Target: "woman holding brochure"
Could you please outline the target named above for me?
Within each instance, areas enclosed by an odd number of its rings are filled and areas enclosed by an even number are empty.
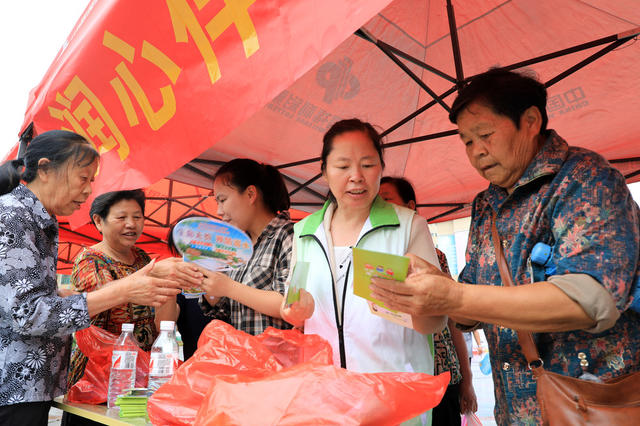
[[[202,269],[205,277],[202,287],[206,294],[201,305],[205,315],[217,312],[222,308],[230,313],[230,322],[235,328],[254,335],[260,334],[269,326],[281,328],[291,328],[280,316],[280,308],[285,290],[285,282],[288,275],[292,244],[293,228],[288,212],[290,203],[288,193],[282,177],[275,167],[262,164],[250,159],[236,159],[223,164],[214,176],[214,192],[218,207],[218,215],[225,221],[247,233],[253,242],[254,248],[252,256],[247,263],[232,271],[227,275]]]
[[[96,197],[91,205],[89,216],[92,222],[102,237],[101,241],[90,247],[85,247],[76,258],[71,276],[72,289],[77,292],[92,292],[109,285],[115,280],[123,278],[141,269],[151,261],[147,253],[135,245],[142,233],[144,225],[145,193],[140,189],[107,192]],[[160,321],[165,320],[176,320],[177,314],[175,299],[171,298],[168,302],[157,308],[133,303],[123,304],[91,316],[91,324],[119,336],[123,323],[133,323],[135,327],[133,334],[138,345],[145,351],[149,351],[158,334]],[[153,275],[160,277],[168,277],[183,283],[199,286],[202,281],[202,275],[195,266],[189,264],[178,258],[168,258],[155,263]],[[88,359],[76,346],[71,355],[68,380],[69,388],[82,378]]]
[[[301,300],[290,307],[283,305],[282,316],[296,326],[303,326],[306,334],[317,334],[329,341],[333,348],[334,364],[358,372],[414,372],[433,373],[433,344],[432,333],[443,329],[447,318],[443,316],[413,316],[413,330],[372,314],[366,299],[353,295],[353,271],[352,247],[393,254],[418,253],[437,265],[437,258],[426,221],[414,220],[415,211],[388,203],[377,196],[384,164],[382,156],[381,137],[371,125],[356,119],[336,122],[323,137],[321,170],[330,187],[329,199],[321,210],[294,225],[295,263],[309,269],[304,277],[297,270],[291,288],[304,287],[309,294],[301,291]],[[310,302],[311,296],[315,304],[315,310]]]

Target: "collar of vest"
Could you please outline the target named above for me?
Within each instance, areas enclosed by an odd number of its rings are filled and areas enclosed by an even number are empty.
[[[373,229],[382,226],[399,226],[400,224],[397,214],[392,204],[384,201],[379,195],[375,197],[370,210],[369,219]],[[300,236],[314,234],[320,225],[321,225],[331,201],[327,200],[321,209],[307,217],[305,221]]]

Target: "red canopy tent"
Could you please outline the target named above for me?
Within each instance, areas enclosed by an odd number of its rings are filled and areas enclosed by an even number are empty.
[[[602,154],[626,174],[630,182],[638,180],[640,173],[640,122],[635,118],[640,108],[640,44],[636,43],[640,29],[640,9],[634,1],[605,2],[601,1],[444,1],[396,0],[380,12],[297,81],[228,135],[171,176],[182,181],[197,182],[215,169],[215,159],[244,155],[248,148],[253,157],[279,165],[281,172],[324,195],[327,189],[319,174],[318,156],[320,152],[322,132],[338,117],[360,117],[379,125],[387,137],[386,152],[387,174],[406,176],[415,185],[421,213],[432,221],[447,220],[470,215],[470,201],[488,184],[469,164],[454,127],[447,119],[448,110],[458,86],[469,77],[493,67],[527,70],[534,73],[548,86],[550,126],[573,145],[585,146]],[[294,194],[295,204],[301,208],[317,206],[324,199],[300,192]]]
[[[446,116],[456,90],[468,77],[494,66],[532,69],[548,87],[550,123],[569,143],[598,151],[623,171],[631,182],[640,176],[640,121],[634,118],[640,109],[639,43],[640,9],[635,1],[576,0],[559,3],[552,0],[431,0],[295,0],[194,1],[167,0],[162,4],[141,1],[93,0],[39,86],[32,93],[22,133],[25,144],[32,128],[39,132],[53,128],[69,128],[86,135],[102,153],[102,161],[94,192],[148,186],[164,177],[210,189],[212,174],[223,161],[242,156],[277,165],[286,177],[295,207],[311,211],[323,202],[328,187],[319,175],[318,158],[322,133],[337,119],[356,116],[378,125],[387,136],[386,173],[407,176],[416,186],[422,214],[436,221],[469,215],[468,204],[487,184],[468,164],[463,148]],[[86,222],[86,210],[70,218],[74,228]]]

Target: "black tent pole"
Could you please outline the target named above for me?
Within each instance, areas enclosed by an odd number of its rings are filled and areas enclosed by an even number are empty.
[[[458,36],[454,10],[451,0],[447,0],[447,11],[450,34],[456,74],[457,83],[456,84],[459,91],[462,87],[464,82],[464,76]]]
[[[631,39],[620,39],[608,45],[602,49],[581,61],[555,77],[544,83],[545,87],[549,87],[584,67],[609,52],[615,49],[619,46],[630,40]]]

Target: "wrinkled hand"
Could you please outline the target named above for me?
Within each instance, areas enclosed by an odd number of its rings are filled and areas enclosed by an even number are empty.
[[[153,271],[155,268],[155,260],[154,260],[141,269],[130,275],[121,279],[128,284],[128,296],[129,302],[140,305],[159,307],[177,295],[181,290],[181,283],[175,280],[155,277]]]
[[[74,291],[70,289],[60,288],[58,288],[57,291],[58,296],[64,298],[74,295],[79,294],[81,293]]]
[[[200,288],[203,280],[203,274],[195,264],[186,262],[179,258],[173,257],[157,261],[151,274],[155,277],[169,279],[181,282],[184,287],[193,287]]]
[[[302,326],[306,320],[312,316],[315,308],[315,303],[312,295],[304,289],[300,289],[300,299],[289,306],[286,305],[286,298],[283,302],[281,310],[281,314],[284,319],[295,326],[298,327]]]
[[[220,297],[229,297],[232,288],[235,281],[234,281],[226,275],[220,272],[211,271],[201,267],[199,267],[200,271],[203,275],[203,278],[201,286],[202,290],[206,292],[207,296],[219,298]]]
[[[370,288],[372,292],[372,297],[383,302],[388,308],[408,313],[417,316],[424,316],[445,315],[455,307],[460,299],[460,286],[435,266],[412,254],[408,254],[410,261],[409,274],[404,282],[379,278],[372,278]]]
[[[449,275],[443,272],[438,268],[429,262],[418,256],[412,253],[408,253],[404,255],[410,259],[408,272],[408,276],[414,274],[423,272],[441,276],[447,278],[451,278]]]
[[[460,413],[463,414],[471,412],[475,412],[478,410],[477,399],[474,389],[471,382],[472,382],[470,378],[464,378],[460,385]]]

